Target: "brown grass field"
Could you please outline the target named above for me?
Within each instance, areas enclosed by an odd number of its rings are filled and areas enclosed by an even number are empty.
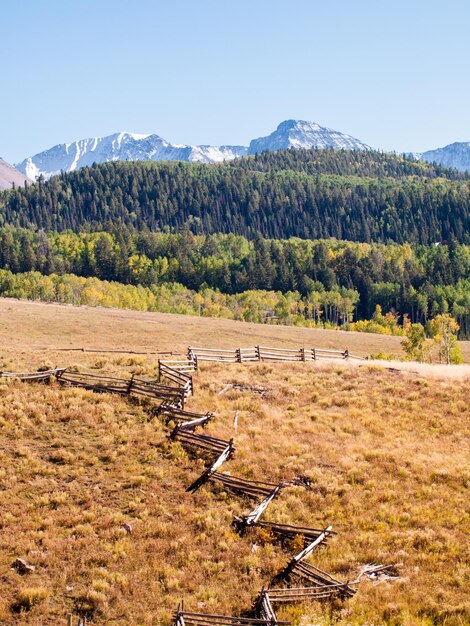
[[[362,579],[354,598],[332,604],[307,603],[279,608],[278,616],[303,625],[470,625],[469,579],[470,483],[468,366],[433,368],[410,364],[401,372],[378,363],[306,363],[202,364],[195,378],[196,395],[188,401],[188,410],[214,411],[215,417],[206,432],[225,438],[235,437],[236,453],[222,470],[253,479],[275,481],[302,474],[312,479],[313,491],[290,487],[269,508],[264,519],[321,527],[331,524],[338,535],[308,559],[342,580],[354,581],[362,564],[373,562],[396,565],[401,578],[379,584]],[[0,383],[0,625],[65,625],[67,613],[87,613],[90,625],[169,625],[172,612],[183,596],[188,610],[234,615],[249,609],[259,590],[283,568],[296,549],[284,550],[268,535],[254,532],[241,538],[232,528],[232,516],[248,512],[253,504],[206,484],[193,496],[184,490],[203,469],[202,462],[167,440],[168,430],[156,419],[149,419],[151,405],[109,395],[3,379]],[[69,366],[96,373],[155,378],[157,356],[62,351],[70,347],[151,351],[184,350],[190,345],[235,347],[255,344],[344,348],[362,356],[381,351],[400,354],[400,338],[251,324],[159,314],[73,307],[0,300],[0,370],[30,370],[42,366]],[[269,387],[265,397],[245,391],[224,390],[231,382]],[[22,576],[10,566],[18,556],[35,565],[35,571]],[[234,432],[234,412],[238,412],[238,430]],[[467,363],[470,353],[466,344],[463,350]],[[131,524],[132,533],[127,533],[122,524]]]

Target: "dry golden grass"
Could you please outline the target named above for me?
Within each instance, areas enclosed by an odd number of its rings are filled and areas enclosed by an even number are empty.
[[[1,573],[0,624],[54,625],[64,623],[67,612],[87,612],[93,624],[169,624],[172,611],[183,595],[188,609],[234,614],[247,610],[258,592],[287,562],[293,554],[253,533],[241,538],[230,527],[233,516],[249,511],[253,504],[206,485],[193,496],[183,490],[202,471],[202,463],[166,438],[167,431],[157,419],[149,420],[149,406],[83,390],[1,380],[0,385],[0,563]],[[302,474],[312,479],[313,491],[290,487],[270,507],[264,519],[316,526],[331,524],[339,534],[310,560],[343,580],[354,580],[361,565],[371,561],[398,565],[400,580],[376,585],[362,580],[356,597],[337,606],[308,604],[282,609],[277,614],[308,624],[462,625],[470,623],[468,596],[470,516],[468,494],[470,488],[468,382],[386,370],[378,364],[260,364],[244,365],[203,364],[196,378],[196,393],[187,408],[217,413],[206,432],[236,439],[236,454],[223,470],[254,479],[274,481]],[[254,333],[287,331],[290,345],[299,345],[298,329],[271,329],[223,321],[216,331],[195,318],[130,313],[76,309],[2,301],[0,369],[26,369],[43,365],[71,364],[82,370],[148,377],[155,376],[155,356],[48,352],[27,349],[69,344],[104,347],[142,349],[168,349],[175,340],[181,348],[192,342],[231,345],[257,343]],[[266,397],[231,389],[219,394],[230,382],[271,387]],[[37,570],[22,576],[10,566],[17,557],[27,559]],[[238,433],[234,433],[234,411],[238,412]]]
[[[146,350],[186,350],[188,345],[198,343],[204,346],[229,347],[263,345],[291,347],[309,346],[336,349],[348,349],[354,354],[365,356],[382,352],[399,356],[403,354],[400,344],[403,338],[384,335],[249,323],[226,320],[157,313],[40,303],[0,298],[0,342],[28,351],[32,349],[78,347],[92,348]],[[465,362],[470,363],[470,341],[461,343]]]

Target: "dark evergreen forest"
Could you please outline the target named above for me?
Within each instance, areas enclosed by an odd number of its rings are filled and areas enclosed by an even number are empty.
[[[110,230],[114,224],[121,223],[129,229],[178,232],[186,228],[197,234],[232,233],[253,239],[259,234],[266,238],[341,239],[362,242],[433,244],[454,239],[461,243],[470,243],[470,176],[432,164],[419,163],[401,156],[365,151],[313,150],[279,151],[212,165],[177,162],[119,162],[95,165],[23,188],[5,192],[0,197],[0,224],[56,231]]]

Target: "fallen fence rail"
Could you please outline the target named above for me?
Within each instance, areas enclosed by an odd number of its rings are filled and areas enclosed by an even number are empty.
[[[240,518],[236,518],[235,522],[239,530],[242,531],[248,526],[252,526],[256,523],[267,508],[273,499],[277,496],[281,489],[284,485],[284,483],[279,483],[281,484],[276,485],[272,490],[260,504],[252,511],[248,514]]]

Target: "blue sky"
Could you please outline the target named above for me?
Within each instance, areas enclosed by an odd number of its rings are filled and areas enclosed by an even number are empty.
[[[235,0],[26,0],[0,3],[2,77],[0,131],[0,155],[12,163],[59,143],[121,131],[154,132],[175,143],[247,144],[251,138],[268,134],[284,119],[295,118],[314,121],[352,135],[379,149],[403,151],[419,151],[470,139],[470,36],[470,2],[466,0]]]

